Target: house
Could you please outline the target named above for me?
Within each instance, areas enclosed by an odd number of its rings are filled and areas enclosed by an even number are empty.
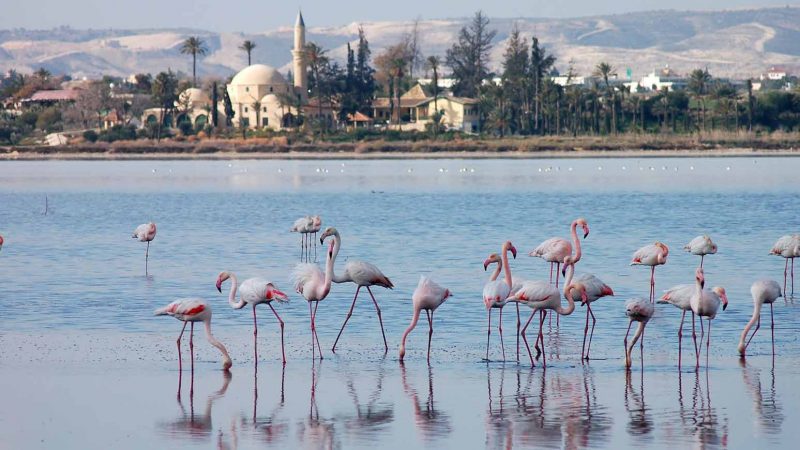
[[[785,68],[773,66],[764,74],[761,74],[760,77],[761,80],[768,80],[777,81],[782,80],[787,77],[788,74]]]
[[[436,97],[428,95],[422,85],[418,83],[400,97],[399,102],[391,102],[388,97],[378,97],[373,102],[373,109],[375,121],[392,122],[392,103],[394,103],[395,122],[391,127],[403,130],[411,130],[424,131],[427,124],[431,124],[432,116],[437,110],[441,115],[440,124],[448,129],[469,132],[476,132],[479,127],[479,120],[478,101],[474,99],[453,96],[448,90]]]
[[[63,103],[71,103],[78,99],[79,93],[79,89],[60,89],[56,90],[41,90],[34,93],[31,97],[21,100],[22,106],[30,107],[33,106],[50,106]]]
[[[636,86],[631,85],[631,89],[638,88],[649,91],[660,91],[665,89],[671,91],[687,88],[688,80],[684,77],[680,76],[667,66],[666,67],[658,71],[655,70],[641,79]]]

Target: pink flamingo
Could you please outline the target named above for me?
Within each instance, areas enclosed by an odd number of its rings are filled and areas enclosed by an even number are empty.
[[[2,236],[0,234],[0,251],[2,248],[4,240]]]
[[[694,255],[701,256],[701,262],[700,267],[703,267],[704,255],[717,254],[717,246],[708,235],[703,235],[693,238],[684,248],[684,250]]]
[[[283,364],[286,363],[284,344],[284,323],[272,305],[272,301],[276,300],[281,303],[289,301],[288,296],[284,293],[276,288],[273,283],[261,278],[252,278],[246,279],[239,287],[236,275],[231,272],[223,271],[218,276],[216,283],[217,290],[221,293],[222,284],[229,279],[231,279],[231,287],[228,300],[233,309],[241,309],[247,304],[252,305],[254,330],[253,332],[254,340],[254,359],[257,365],[258,360],[257,343],[257,336],[258,332],[257,328],[256,307],[258,304],[265,303],[269,306],[279,322],[281,331],[281,340]],[[236,299],[237,290],[239,293],[240,298],[237,303]]]
[[[310,323],[312,338],[312,359],[315,358],[314,349],[315,340],[319,351],[320,359],[323,359],[321,348],[316,331],[315,321],[316,313],[319,302],[325,299],[330,291],[333,277],[333,268],[335,260],[334,247],[334,242],[331,241],[328,252],[326,264],[326,269],[324,273],[316,264],[306,263],[301,263],[296,266],[292,274],[295,290],[305,298],[309,305]],[[312,311],[311,302],[316,303]]]
[[[643,367],[643,353],[644,331],[647,324],[654,314],[654,306],[651,301],[640,298],[634,298],[626,301],[626,315],[629,319],[629,325],[624,339],[625,353],[625,365],[628,370],[631,366],[631,359],[632,349],[641,337],[640,348],[642,369]],[[631,343],[628,345],[628,338],[631,326],[634,321],[639,322]]]
[[[706,344],[707,366],[708,364],[708,355],[710,347],[711,329],[711,320],[714,319],[721,303],[723,311],[727,308],[728,300],[724,288],[719,287],[715,287],[710,291],[703,291],[705,281],[703,268],[698,267],[696,270],[696,288],[695,293],[690,300],[690,305],[693,312],[698,316],[701,327],[701,334],[700,343],[696,351],[696,369],[699,369],[699,361],[704,332],[702,318],[707,317],[709,330]]]
[[[697,347],[696,334],[694,326],[695,320],[695,315],[691,308],[690,301],[696,290],[695,286],[690,284],[681,284],[673,287],[667,290],[658,302],[660,304],[670,304],[682,310],[682,316],[678,332],[679,352],[678,368],[680,371],[682,358],[682,330],[685,318],[685,314],[689,311],[692,315],[692,325],[693,323],[692,335],[695,351],[697,351]]]
[[[413,311],[412,321],[404,333],[402,339],[399,350],[399,359],[402,363],[405,355],[405,345],[407,337],[417,324],[422,309],[426,310],[429,326],[427,361],[430,362],[430,350],[433,331],[433,312],[446,301],[446,299],[452,296],[451,292],[447,289],[442,287],[426,276],[421,276],[417,287],[412,295]]]
[[[558,288],[558,279],[560,264],[564,262],[564,258],[572,254],[573,247],[568,240],[557,237],[553,237],[543,242],[528,254],[533,257],[539,257],[550,263],[550,281],[552,284],[553,278],[553,265],[556,264],[556,282],[556,288]],[[589,234],[589,228],[586,220],[582,218],[578,218],[571,223],[571,236],[575,246],[576,254],[574,261],[576,263],[581,259],[581,253],[580,242],[578,238],[576,229],[579,224],[584,230],[584,240]]]
[[[204,322],[207,338],[210,344],[219,349],[223,356],[223,363],[222,367],[224,371],[228,371],[232,365],[231,359],[225,347],[222,343],[215,339],[211,331],[211,325],[212,311],[210,306],[205,300],[198,298],[184,298],[175,301],[164,307],[155,310],[154,315],[158,316],[163,315],[169,315],[185,323],[177,340],[177,345],[179,357],[179,372],[182,372],[182,364],[180,348],[181,346],[181,339],[184,333],[187,323],[191,323],[190,332],[190,338],[189,342],[191,358],[191,369],[193,374],[194,368],[193,339],[193,330],[195,322]],[[178,391],[180,394],[180,382]]]
[[[375,266],[369,263],[361,261],[351,260],[345,264],[344,272],[340,275],[333,274],[333,282],[338,283],[342,283],[351,282],[357,285],[357,289],[349,311],[332,348],[333,353],[344,329],[352,314],[361,286],[366,288],[371,297],[377,312],[385,347],[385,352],[388,352],[388,346],[382,321],[382,317],[380,308],[370,288],[375,285],[390,289],[394,287],[391,281]],[[337,229],[333,227],[328,227],[320,237],[321,245],[326,237],[332,236],[334,255],[334,259],[338,255],[341,244],[341,238]]]
[[[150,242],[155,238],[157,229],[156,228],[156,224],[152,222],[151,222],[137,226],[133,233],[132,238],[137,239],[141,242],[147,242],[146,257],[146,277],[148,272],[148,268],[149,250]]]
[[[576,291],[570,291],[574,302],[580,302],[587,307],[586,319],[582,349],[582,359],[588,360],[596,319],[591,309],[591,303],[605,296],[614,296],[614,290],[593,274],[582,274],[576,278],[574,283],[582,297],[585,293],[585,299],[576,297]],[[592,322],[591,330],[589,333],[589,317],[591,316]],[[589,337],[588,346],[586,344],[587,332]]]
[[[484,262],[485,271],[491,263],[496,263],[497,265],[489,280],[484,287],[483,294],[483,299],[488,312],[487,343],[486,360],[489,360],[488,356],[491,325],[491,311],[494,307],[500,310],[499,329],[503,359],[505,361],[505,356],[502,331],[502,313],[513,284],[512,280],[511,271],[507,255],[510,250],[515,259],[517,253],[516,249],[510,241],[506,241],[501,248],[502,258],[495,253],[489,256]],[[500,280],[497,279],[502,269],[505,269],[505,280]],[[519,314],[518,304],[517,302],[517,311]]]
[[[309,262],[309,250],[308,252],[309,244],[309,235],[314,225],[314,219],[310,216],[305,216],[296,220],[290,229],[290,232],[298,232],[301,236],[301,262]]]
[[[754,309],[752,318],[746,325],[742,333],[738,347],[738,351],[743,359],[750,342],[760,327],[760,314],[763,304],[769,304],[770,308],[771,329],[772,343],[772,352],[774,357],[775,348],[774,347],[774,325],[773,304],[776,299],[782,296],[782,292],[779,283],[773,280],[760,280],[753,283],[751,287],[751,293],[754,303]],[[749,331],[755,323],[756,327],[749,339],[746,338]]]
[[[651,303],[653,303],[655,299],[655,281],[654,274],[655,266],[666,264],[669,249],[666,245],[660,242],[656,242],[653,244],[645,246],[637,250],[633,255],[631,265],[643,265],[651,267],[650,290],[650,294],[649,298]]]
[[[789,260],[791,260],[791,295],[793,295],[794,275],[794,258],[800,256],[800,235],[784,235],[775,243],[770,251],[770,254],[783,257],[785,261],[783,293],[787,293],[787,273],[789,270]]]
[[[311,226],[308,233],[313,233],[313,238],[312,240],[314,248],[314,261],[317,262],[316,237],[316,233],[320,231],[322,224],[322,218],[318,215],[313,215],[315,216],[310,216],[311,220]]]
[[[540,311],[540,321],[539,331],[535,345],[538,352],[538,344],[541,340],[543,364],[546,368],[546,356],[544,350],[543,332],[542,328],[548,309],[560,315],[570,315],[575,308],[571,290],[580,287],[571,283],[574,271],[574,264],[568,259],[567,267],[571,268],[565,284],[565,297],[568,303],[565,309],[561,304],[561,297],[559,291],[548,282],[541,280],[523,282],[519,290],[510,296],[508,300],[523,303],[533,310],[521,333],[533,368],[534,362],[526,336],[526,330],[535,314]],[[581,293],[583,301],[586,297],[585,289]]]

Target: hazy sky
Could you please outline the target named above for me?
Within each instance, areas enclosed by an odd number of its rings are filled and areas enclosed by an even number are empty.
[[[331,26],[363,21],[394,20],[409,20],[419,16],[426,19],[439,18],[465,17],[480,9],[492,17],[569,17],[660,9],[723,9],[768,6],[797,5],[800,1],[748,0],[621,0],[610,1],[586,0],[559,1],[555,0],[507,0],[503,1],[471,0],[407,0],[397,1],[375,0],[281,0],[136,0],[132,1],[96,0],[0,0],[0,29],[19,28],[39,29],[67,25],[76,28],[114,28],[187,27],[219,31],[235,31],[256,32],[292,24],[298,7],[302,6],[308,26]]]

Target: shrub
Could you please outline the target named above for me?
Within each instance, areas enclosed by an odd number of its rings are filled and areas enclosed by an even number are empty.
[[[85,130],[82,135],[83,137],[86,141],[94,143],[98,140],[98,134],[93,130]]]

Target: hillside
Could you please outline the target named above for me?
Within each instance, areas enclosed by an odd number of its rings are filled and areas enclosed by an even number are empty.
[[[630,67],[636,78],[665,65],[684,73],[699,67],[708,67],[714,76],[743,78],[757,75],[772,65],[783,66],[795,73],[800,72],[800,7],[783,7],[746,10],[714,11],[658,11],[566,19],[492,19],[491,26],[498,31],[492,55],[492,64],[498,68],[505,42],[515,22],[526,37],[536,35],[545,46],[558,57],[558,68],[564,70],[571,59],[579,73],[588,74],[596,63],[602,60],[610,62],[623,74]],[[199,75],[229,76],[245,65],[246,57],[237,47],[245,38],[257,42],[252,61],[288,69],[293,29],[288,26],[255,34],[223,33],[184,29],[120,30],[78,30],[65,27],[49,30],[0,30],[0,70],[14,69],[28,73],[42,66],[54,73],[67,73],[77,77],[107,74],[123,76],[141,72],[156,72],[170,68],[188,73],[191,69],[191,59],[178,53],[179,43],[189,35],[198,35],[207,42],[209,53],[199,61]],[[346,43],[356,38],[359,24],[329,27],[313,27],[324,20],[307,13],[308,39],[326,48],[335,59],[344,57]],[[443,55],[468,19],[441,19],[420,22],[423,53]],[[383,47],[396,43],[411,25],[407,22],[362,22],[375,56]],[[293,14],[287,12],[286,23],[293,24]]]

